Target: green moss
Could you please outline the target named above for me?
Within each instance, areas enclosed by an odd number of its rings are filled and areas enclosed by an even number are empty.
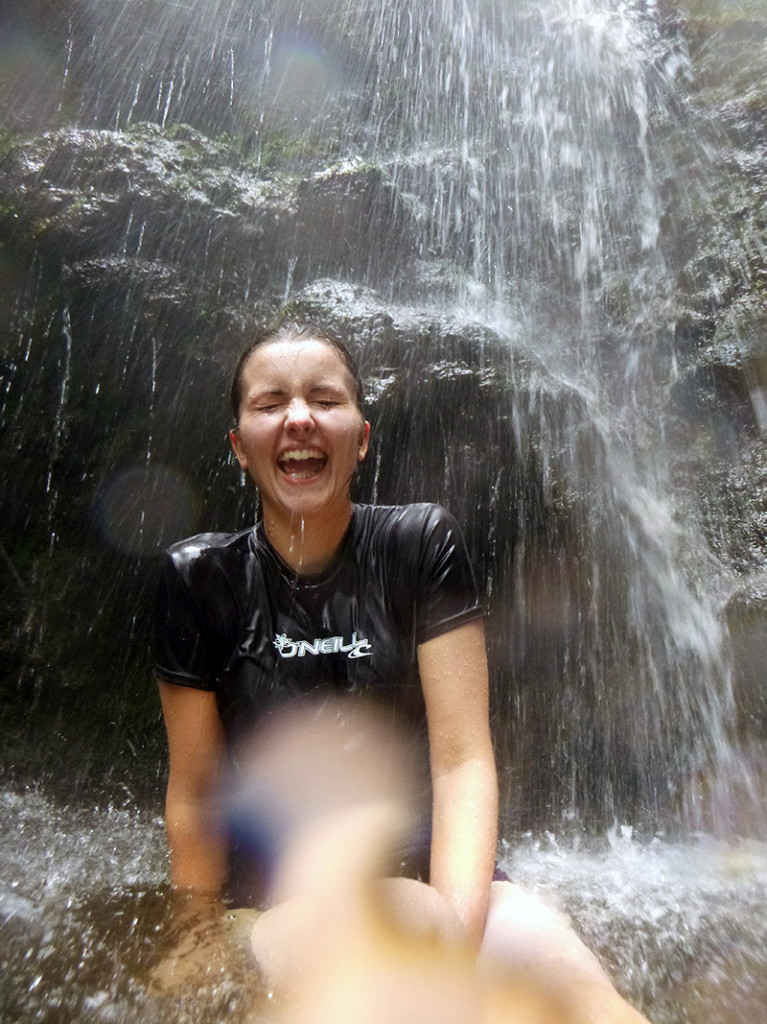
[[[710,24],[719,26],[731,24],[749,18],[767,21],[767,0],[673,0],[666,6],[687,17],[705,20]]]
[[[18,141],[18,139],[16,135],[0,127],[0,162],[13,151]]]
[[[0,223],[17,219],[19,212],[17,204],[7,196],[0,195]]]

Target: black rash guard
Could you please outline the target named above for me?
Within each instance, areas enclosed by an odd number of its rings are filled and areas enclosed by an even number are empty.
[[[417,668],[417,645],[483,616],[476,585],[462,535],[453,517],[439,505],[418,504],[406,506],[354,505],[350,525],[332,562],[318,575],[297,575],[279,556],[266,537],[263,525],[233,534],[208,533],[174,544],[167,552],[161,568],[156,614],[156,676],[162,681],[214,692],[230,752],[272,711],[300,697],[323,692],[364,694],[390,709],[425,741],[425,706]]]
[[[349,527],[334,560],[320,574],[299,576],[286,565],[268,541],[262,525],[234,534],[202,534],[171,546],[162,565],[156,613],[156,677],[173,683],[215,692],[227,739],[232,744],[276,705],[319,690],[373,695],[410,717],[423,715],[423,700],[417,670],[417,645],[482,616],[476,585],[461,533],[453,517],[438,505],[422,504],[406,506],[354,505]]]

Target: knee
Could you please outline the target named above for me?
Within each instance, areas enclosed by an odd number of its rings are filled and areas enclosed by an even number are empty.
[[[528,932],[556,930],[570,930],[571,926],[569,917],[549,904],[541,897],[507,881],[497,881],[492,883],[488,915],[488,927],[509,926]]]
[[[465,931],[457,915],[442,895],[430,885],[411,879],[399,877],[381,880],[374,885],[373,891],[378,910],[382,917],[396,932],[413,937],[455,944],[465,943]]]
[[[254,923],[251,933],[251,948],[259,970],[270,988],[281,988],[291,980],[293,974],[300,964],[304,953],[304,944],[317,934],[322,925],[317,904],[311,897],[295,897],[260,914]]]
[[[493,883],[487,924],[481,950],[482,962],[489,965],[502,965],[519,970],[538,972],[558,979],[562,985],[571,981],[610,989],[612,985],[597,958],[585,945],[575,932],[568,917],[537,896],[507,882]]]

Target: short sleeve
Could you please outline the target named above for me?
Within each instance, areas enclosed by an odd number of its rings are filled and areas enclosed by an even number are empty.
[[[423,506],[427,510],[422,524],[419,551],[419,590],[416,614],[416,639],[419,644],[474,620],[482,618],[484,614],[473,570],[463,536],[457,522],[449,512],[439,505]]]
[[[195,601],[187,572],[182,572],[172,549],[163,556],[159,570],[154,619],[154,674],[159,679],[203,690],[215,690],[217,683],[217,672],[206,629]]]

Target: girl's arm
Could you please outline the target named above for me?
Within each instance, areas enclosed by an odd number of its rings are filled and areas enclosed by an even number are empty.
[[[213,787],[218,780],[223,758],[224,742],[215,694],[161,681],[159,685],[170,753],[170,770],[166,801],[166,828],[170,855],[172,888],[202,895],[218,896],[226,875],[226,852],[224,840],[211,828],[208,820],[209,800]]]
[[[488,677],[483,624],[477,620],[424,643],[418,648],[418,662],[427,711],[433,796],[433,813],[430,882],[448,901],[463,923],[470,941],[475,948],[479,947],[485,924],[496,854],[498,801],[497,778],[489,728]]]

